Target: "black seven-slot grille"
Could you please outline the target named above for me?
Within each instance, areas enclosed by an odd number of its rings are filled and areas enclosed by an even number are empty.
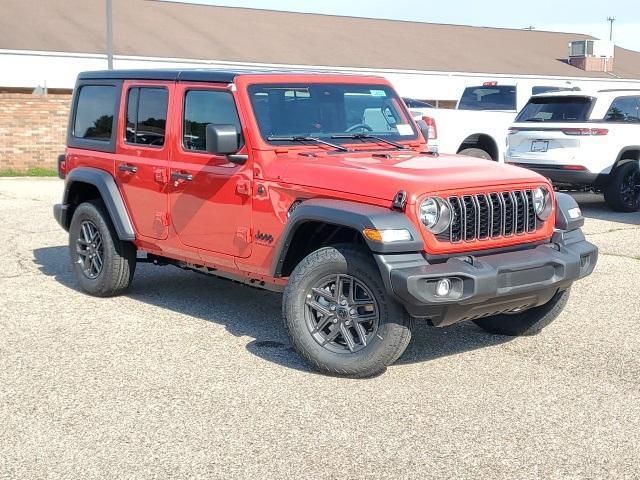
[[[441,241],[449,241],[453,243],[500,237],[534,232],[539,227],[533,204],[533,191],[529,189],[493,193],[456,196],[451,196],[446,199],[451,207],[452,221],[449,229],[436,237]]]

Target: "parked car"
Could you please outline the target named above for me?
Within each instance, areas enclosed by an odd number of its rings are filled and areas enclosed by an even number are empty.
[[[576,92],[550,93],[532,97],[509,130],[506,162],[531,169],[551,179],[557,187],[585,187],[602,191],[607,204],[616,211],[631,212],[640,210],[640,90],[603,90],[593,93]]]
[[[66,177],[63,202],[53,208],[56,219],[68,231],[71,266],[79,287],[93,296],[111,296],[123,293],[132,281],[137,261],[173,266],[237,281],[254,287],[283,292],[284,323],[295,349],[318,371],[358,377],[377,374],[400,357],[410,341],[413,318],[425,319],[436,327],[469,320],[490,332],[509,335],[528,335],[538,332],[558,315],[568,300],[570,284],[592,272],[598,253],[580,231],[584,220],[571,196],[554,193],[547,179],[531,171],[465,157],[425,154],[426,141],[390,84],[383,78],[326,74],[225,72],[212,70],[131,71],[85,72],[78,77],[72,104],[66,152],[59,161],[60,176]]]
[[[518,84],[501,84],[493,81],[476,86],[470,86],[465,89],[454,110],[450,109],[428,109],[410,108],[415,120],[427,116],[437,126],[438,136],[429,143],[437,145],[438,151],[446,153],[456,153],[496,161],[502,161],[504,156],[504,148],[508,127],[512,124],[517,112],[524,106],[531,95],[551,91],[569,90],[576,87],[571,87],[536,85],[529,82],[522,82]]]

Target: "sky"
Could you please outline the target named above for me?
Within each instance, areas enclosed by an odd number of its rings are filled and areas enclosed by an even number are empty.
[[[640,51],[640,0],[584,0],[580,1],[546,0],[447,0],[287,0],[177,0],[186,3],[200,3],[213,5],[257,8],[277,10],[392,19],[506,28],[527,28],[531,26],[538,30],[584,33],[603,39],[609,39],[609,23],[606,18],[612,16],[616,18],[613,29],[614,42],[619,46]]]

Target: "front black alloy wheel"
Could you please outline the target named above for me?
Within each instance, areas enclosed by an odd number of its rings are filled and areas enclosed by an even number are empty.
[[[379,322],[379,310],[377,302],[372,292],[365,284],[354,277],[346,274],[337,274],[324,277],[308,290],[307,295],[305,317],[307,326],[314,339],[322,346],[335,353],[356,352],[366,347],[372,340],[377,331]]]
[[[374,261],[369,252],[353,245],[339,245],[320,249],[308,255],[296,267],[289,278],[283,297],[283,314],[286,328],[294,348],[315,369],[323,373],[353,377],[370,377],[382,372],[403,354],[411,338],[411,319],[402,306],[397,303],[388,295]]]

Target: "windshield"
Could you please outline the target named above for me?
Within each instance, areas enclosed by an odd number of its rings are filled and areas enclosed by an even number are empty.
[[[549,97],[531,98],[516,118],[515,122],[583,122],[588,120],[592,105],[592,99],[588,97],[570,96],[565,97]]]
[[[495,86],[479,86],[467,87],[464,91],[457,109],[470,110],[516,110],[516,86]]]
[[[289,85],[269,84],[252,85],[248,89],[253,110],[263,139],[271,143],[280,144],[293,142],[292,137],[314,137],[338,143],[370,142],[381,143],[376,137],[391,141],[411,140],[417,138],[417,133],[399,98],[391,88],[383,85],[339,84],[318,83]]]

